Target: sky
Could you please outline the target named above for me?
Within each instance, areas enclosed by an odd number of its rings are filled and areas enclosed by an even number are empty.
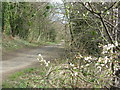
[[[62,0],[49,0],[52,2],[56,2],[62,4],[63,3]]]

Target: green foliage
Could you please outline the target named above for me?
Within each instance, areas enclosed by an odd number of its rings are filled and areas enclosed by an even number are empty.
[[[48,5],[46,7],[47,10],[49,10],[55,7],[53,5],[48,3]]]
[[[6,35],[4,39],[3,37],[1,44],[2,44],[2,49],[5,50],[13,50],[25,47],[30,46],[34,47],[42,44],[43,43],[29,43],[29,42],[19,38],[14,38],[16,39],[12,40],[7,36]],[[7,38],[7,39],[6,40],[6,38]]]
[[[50,10],[48,9],[52,8],[50,6],[46,6],[46,9]]]
[[[10,80],[16,80],[16,78],[24,74],[24,72],[19,72],[17,73],[16,73],[8,78],[12,79]]]
[[[51,36],[49,37],[51,42],[55,42],[56,36],[56,32],[54,28],[51,30],[50,29],[49,35]]]
[[[11,88],[12,88],[12,85],[8,82],[4,82],[2,86],[2,87]]]
[[[66,7],[66,15],[67,13],[69,17],[68,18],[70,26],[69,24],[69,28],[71,31],[70,35],[71,33],[71,37],[70,44],[71,42],[71,47],[73,50],[77,50],[78,51],[79,49],[79,52],[88,54],[96,56],[100,54],[101,53],[101,49],[98,48],[98,44],[100,43],[104,43],[101,41],[103,41],[101,37],[100,29],[103,29],[98,27],[102,26],[101,25],[100,20],[98,19],[94,19],[92,14],[87,10],[85,8],[81,3],[75,3],[73,6],[72,3],[67,3],[65,7]]]
[[[51,4],[47,3],[38,3],[22,2],[13,3],[11,2],[4,2],[2,3],[3,7],[3,18],[2,16],[3,20],[3,24],[2,29],[3,27],[3,33],[4,33],[13,37],[18,36],[22,39],[27,40],[29,40],[31,42],[33,41],[38,42],[42,40],[47,41],[52,41],[54,42],[56,37],[54,28],[52,26],[51,22],[48,17],[49,17],[51,13],[50,10],[54,7]],[[47,26],[48,24],[49,26],[49,27]],[[53,31],[51,29],[52,27]],[[41,38],[42,37],[44,38]]]

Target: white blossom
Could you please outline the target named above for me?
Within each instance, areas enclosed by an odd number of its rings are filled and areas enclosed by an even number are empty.
[[[83,57],[80,53],[80,55],[76,56],[76,58],[81,59],[79,58],[83,58]]]
[[[46,66],[48,66],[48,63],[46,63]]]
[[[102,59],[101,56],[98,60],[98,62],[102,62],[103,57]]]
[[[100,66],[97,67],[101,72],[102,68],[101,66]]]
[[[75,72],[74,75],[77,76],[78,74],[78,72]]]
[[[50,61],[47,62],[50,63]]]
[[[43,56],[40,54],[38,54],[38,56]]]
[[[89,66],[91,64],[86,64],[86,66]]]
[[[75,69],[77,69],[77,67],[72,68]]]
[[[70,66],[74,66],[74,64],[70,63]]]
[[[98,66],[99,64],[100,63],[96,63],[95,66]]]
[[[85,67],[83,66],[82,64],[81,68]]]
[[[102,54],[108,53],[108,50],[113,49],[113,47],[116,47],[112,44],[107,44],[109,45],[104,45],[103,48]]]
[[[62,70],[60,73],[61,75],[65,73],[63,72]]]
[[[83,58],[86,60],[89,60],[93,58],[90,56],[88,57]]]
[[[106,65],[105,64],[101,64],[102,67]]]
[[[115,46],[118,46],[118,42],[116,40],[115,42]]]
[[[82,15],[85,16],[85,14]]]
[[[105,3],[103,0],[102,5]]]
[[[110,59],[106,56],[105,55],[104,61],[105,65],[108,61]]]
[[[38,54],[38,57],[42,58],[40,59],[43,60],[43,58],[41,54]]]
[[[107,12],[107,14],[110,14],[110,12]]]
[[[106,68],[108,68],[108,65],[106,65]]]
[[[37,60],[40,62],[45,64],[45,66],[49,66],[47,65],[51,62],[50,61],[46,62],[48,61],[44,60],[41,54],[38,54],[38,56]],[[42,65],[42,64],[41,63],[41,65]]]

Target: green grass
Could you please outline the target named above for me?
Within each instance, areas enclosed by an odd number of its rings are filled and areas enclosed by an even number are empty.
[[[12,87],[17,88],[26,88],[27,87],[26,82],[28,82],[23,79],[18,78],[29,74],[30,74],[30,75],[38,70],[37,68],[28,68],[22,71],[18,72],[17,72],[9,76],[7,80],[3,82],[2,87],[5,88],[14,88]],[[16,85],[15,83],[15,81],[17,84],[17,82],[20,84]]]
[[[37,42],[36,44],[45,45],[54,45],[60,43],[60,41],[51,42],[49,41],[39,41],[41,42]]]
[[[47,44],[51,45],[58,44],[60,42],[44,42]]]
[[[34,47],[38,46],[38,44],[30,43],[27,41],[20,39],[11,40],[9,39],[4,39],[1,43],[3,44],[1,44],[3,49],[6,50],[13,50],[25,47],[29,46]]]
[[[17,72],[9,77],[9,79],[13,80],[17,80],[15,79],[20,76],[26,74],[24,73],[29,73],[33,72],[36,68],[29,68],[27,69],[26,69],[20,72]]]
[[[26,47],[35,47],[47,45],[53,45],[59,43],[58,41],[54,42],[42,41],[36,42],[32,42],[30,43],[29,41],[17,38],[13,39],[10,39],[7,35],[5,39],[4,37],[2,41],[0,41],[0,48],[1,46],[3,50],[14,50]]]
[[[56,62],[58,63],[52,63],[47,67],[44,65],[39,65],[41,66],[26,69],[19,72],[17,72],[9,76],[6,81],[3,82],[2,87],[5,88],[50,88],[52,87],[48,84],[46,83],[48,82],[44,81],[45,76],[52,64],[52,66],[53,66],[57,64],[61,64],[57,62],[59,61]],[[64,60],[62,61],[62,60],[58,62],[65,62]]]
[[[47,68],[43,65],[44,66],[40,67],[35,68],[37,67],[31,68],[29,68],[19,72],[17,72],[9,76],[7,80],[3,82],[2,87],[5,88],[32,88],[36,86],[38,88],[43,88],[48,86],[44,86],[42,82],[42,85],[40,80],[46,75],[46,69],[44,68]]]
[[[4,82],[2,88],[12,88],[12,86],[9,82],[5,81],[7,82]]]

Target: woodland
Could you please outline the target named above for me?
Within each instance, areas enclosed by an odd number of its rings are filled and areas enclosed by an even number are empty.
[[[62,59],[61,58],[52,62],[44,59],[40,53],[37,58],[39,62],[43,64],[43,67],[41,64],[38,69],[33,69],[25,74],[25,72],[18,77],[19,79],[9,81],[9,85],[5,83],[3,87],[20,88],[70,88],[97,88],[116,89],[120,88],[120,1],[116,2],[67,2],[63,0],[62,3],[38,2],[1,2],[1,22],[2,48],[7,47],[9,41],[22,40],[31,44],[35,44],[40,45],[47,42],[52,43],[59,43],[63,42],[64,51],[65,53]],[[31,73],[35,72],[39,72],[41,75],[34,76],[35,80],[31,79]],[[19,82],[25,78],[27,78],[25,82]],[[13,47],[12,43],[11,46],[8,47]]]

